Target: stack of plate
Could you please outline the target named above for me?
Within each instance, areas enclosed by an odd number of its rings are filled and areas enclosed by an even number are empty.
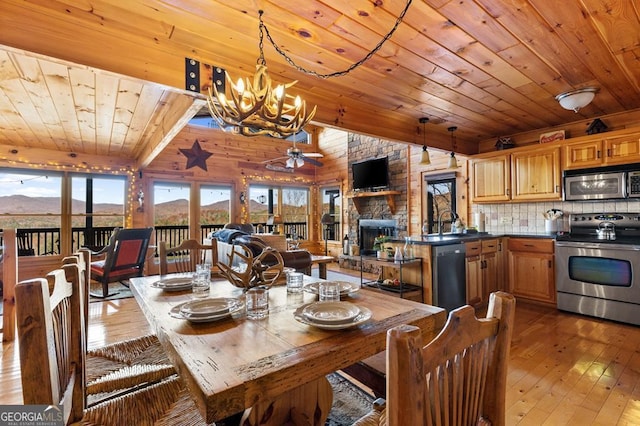
[[[294,316],[299,322],[309,325],[324,329],[337,330],[352,327],[363,323],[370,319],[372,314],[369,309],[347,302],[315,302],[301,307],[295,311]]]
[[[334,281],[339,285],[340,291],[340,296],[342,297],[359,290],[360,286],[356,284],[344,281]],[[303,288],[304,291],[314,294],[319,294],[319,288],[320,282],[312,282],[314,283],[305,284]]]
[[[241,300],[233,298],[207,298],[209,299],[195,300],[176,306],[170,311],[170,315],[193,322],[207,322],[214,321],[228,317],[231,314],[240,311],[245,306]]]
[[[192,285],[192,276],[182,276],[180,277],[175,277],[162,279],[154,282],[150,285],[155,288],[161,289],[164,291],[180,291],[184,290],[191,289]]]

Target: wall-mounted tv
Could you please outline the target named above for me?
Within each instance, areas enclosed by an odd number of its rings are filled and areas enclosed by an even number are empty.
[[[371,159],[362,161],[352,164],[353,184],[353,189],[357,191],[381,189],[389,187],[388,162],[388,157],[381,157],[383,158]]]

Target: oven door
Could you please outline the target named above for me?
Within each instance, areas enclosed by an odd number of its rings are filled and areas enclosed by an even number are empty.
[[[557,241],[556,246],[556,283],[557,291],[633,303],[640,303],[640,293],[635,275],[636,270],[640,265],[640,246],[621,244],[593,243]]]

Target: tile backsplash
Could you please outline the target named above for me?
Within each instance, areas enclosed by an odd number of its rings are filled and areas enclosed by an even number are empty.
[[[518,234],[545,233],[545,219],[543,214],[552,209],[557,209],[563,211],[563,216],[557,224],[558,231],[569,231],[568,215],[572,213],[591,213],[596,212],[619,213],[640,212],[640,198],[631,200],[602,201],[594,202],[570,202],[564,201],[552,202],[493,204],[476,204],[472,205],[471,213],[485,213],[485,230],[490,233],[501,234]]]

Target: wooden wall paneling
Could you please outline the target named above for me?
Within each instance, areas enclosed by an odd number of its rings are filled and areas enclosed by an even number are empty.
[[[16,229],[2,229],[0,233],[3,239],[2,260],[0,266],[2,270],[2,284],[3,295],[2,302],[3,306],[2,321],[2,342],[8,342],[13,341],[15,337],[16,318],[15,313],[15,287],[18,282],[18,263],[17,248]]]

